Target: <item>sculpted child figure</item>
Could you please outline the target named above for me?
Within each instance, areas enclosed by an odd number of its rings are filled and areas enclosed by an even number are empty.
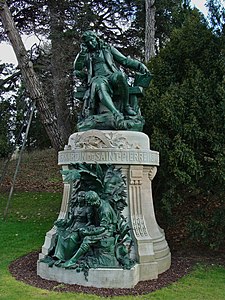
[[[79,165],[77,168],[84,177],[79,178],[79,180],[74,182],[69,203],[68,212],[64,219],[58,219],[55,223],[57,230],[53,248],[49,252],[41,261],[45,263],[50,267],[55,266],[61,268],[82,270],[87,276],[87,272],[90,268],[109,267],[117,267],[126,269],[130,269],[135,263],[130,257],[131,246],[133,242],[130,233],[130,227],[122,212],[127,205],[126,200],[126,186],[125,179],[120,169],[116,169],[112,166],[102,170],[100,166],[95,170],[92,166],[83,166]],[[100,184],[96,190],[85,191],[96,183],[97,179]],[[75,170],[68,170],[69,175]],[[103,175],[100,180],[99,174]]]

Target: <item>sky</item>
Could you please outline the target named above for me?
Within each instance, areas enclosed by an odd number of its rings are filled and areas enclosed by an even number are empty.
[[[17,65],[17,60],[13,50],[9,43],[5,43],[5,42],[0,44],[0,61],[4,63],[12,63],[16,65]],[[22,39],[24,43],[27,50],[31,48],[31,47],[35,42],[39,43],[39,42],[35,37],[31,36],[22,36]],[[192,5],[196,7],[206,15],[207,15],[207,10],[205,6],[204,5],[206,1],[204,0],[193,0],[191,1]]]
[[[205,6],[206,1],[204,0],[191,0],[192,5],[196,7],[206,15],[207,15],[207,8]]]
[[[17,60],[14,52],[10,44],[11,43],[3,42],[0,45],[0,61],[4,63],[10,63],[17,64]],[[22,36],[22,39],[27,50],[29,50],[35,42],[39,43],[35,37],[29,36]]]

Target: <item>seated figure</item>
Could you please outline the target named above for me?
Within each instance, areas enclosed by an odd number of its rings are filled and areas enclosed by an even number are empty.
[[[45,257],[39,261],[48,264],[49,267],[55,266],[65,268],[81,270],[87,275],[86,271],[91,268],[106,267],[115,267],[129,269],[136,263],[130,257],[130,251],[132,244],[132,240],[130,234],[130,227],[122,212],[125,206],[127,206],[126,201],[125,182],[121,170],[110,166],[105,170],[103,174],[101,187],[98,187],[98,193],[92,190],[85,191],[87,186],[81,188],[85,181],[90,182],[88,186],[92,185],[89,176],[96,181],[95,171],[91,168],[92,172],[86,172],[89,170],[87,166],[83,167],[77,166],[77,169],[84,170],[85,175],[78,184],[74,185],[69,203],[68,213],[64,219],[58,219],[55,223],[57,229],[55,242],[53,247]],[[96,170],[96,176],[99,170],[100,166]],[[72,170],[67,171],[72,173]]]
[[[139,61],[125,56],[115,48],[104,42],[93,31],[87,31],[82,35],[83,42],[81,45],[81,51],[77,56],[74,63],[75,75],[76,76],[84,81],[86,86],[85,92],[83,98],[84,104],[81,116],[84,120],[91,116],[100,114],[99,105],[101,103],[113,117],[114,121],[121,124],[121,129],[127,129],[122,127],[126,127],[126,123],[123,119],[135,119],[139,113],[138,108],[130,104],[129,87],[126,75],[119,69],[118,65],[139,72],[139,81],[140,85],[146,86],[146,81],[150,82],[151,74],[145,65]],[[140,80],[141,76],[141,73],[143,80]],[[110,128],[101,128],[105,130]],[[106,114],[106,119],[109,117]],[[102,120],[103,123],[106,120]]]
[[[105,248],[113,251],[109,251],[109,257],[106,262],[109,264],[112,257],[110,252],[114,252],[114,241],[113,237],[116,230],[117,218],[115,212],[109,203],[101,199],[96,192],[92,191],[88,191],[85,195],[86,200],[89,205],[96,208],[97,212],[98,222],[98,226],[91,226],[80,229],[80,233],[82,242],[73,257],[66,261],[62,266],[66,268],[73,267],[82,256],[83,256],[90,250],[91,246],[98,244],[107,239],[106,244],[110,244]],[[113,259],[113,264],[115,263]]]
[[[54,248],[53,261],[49,263],[51,264],[59,265],[62,262],[64,262],[72,257],[79,247],[81,240],[81,236],[80,231],[87,227],[91,224],[92,216],[92,211],[91,207],[86,205],[85,195],[85,191],[79,191],[75,203],[72,203],[68,218],[64,219],[60,219],[55,222],[55,224],[57,227],[57,239],[55,249]]]

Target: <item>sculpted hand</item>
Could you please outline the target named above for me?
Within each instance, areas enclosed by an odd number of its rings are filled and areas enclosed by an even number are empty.
[[[81,228],[80,227],[79,232],[82,236],[85,236],[90,235],[90,229],[88,228]]]
[[[62,227],[66,226],[67,222],[67,221],[63,219],[60,219],[56,221],[55,220],[54,225],[58,227]]]
[[[82,42],[80,46],[81,50],[82,53],[87,51],[87,48],[85,44],[83,43]]]
[[[139,67],[139,71],[144,74],[146,73],[150,73],[150,72],[146,66],[144,64],[140,63]]]

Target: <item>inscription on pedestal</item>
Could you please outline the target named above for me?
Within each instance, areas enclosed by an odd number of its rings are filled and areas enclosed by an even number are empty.
[[[99,150],[98,151],[94,150],[81,150],[75,149],[77,150],[65,150],[59,152],[59,165],[74,163],[80,162],[95,163],[106,163],[130,164],[155,165],[159,165],[159,157],[158,152],[154,151],[145,151],[137,150],[135,151],[131,150],[121,151],[109,149]]]

